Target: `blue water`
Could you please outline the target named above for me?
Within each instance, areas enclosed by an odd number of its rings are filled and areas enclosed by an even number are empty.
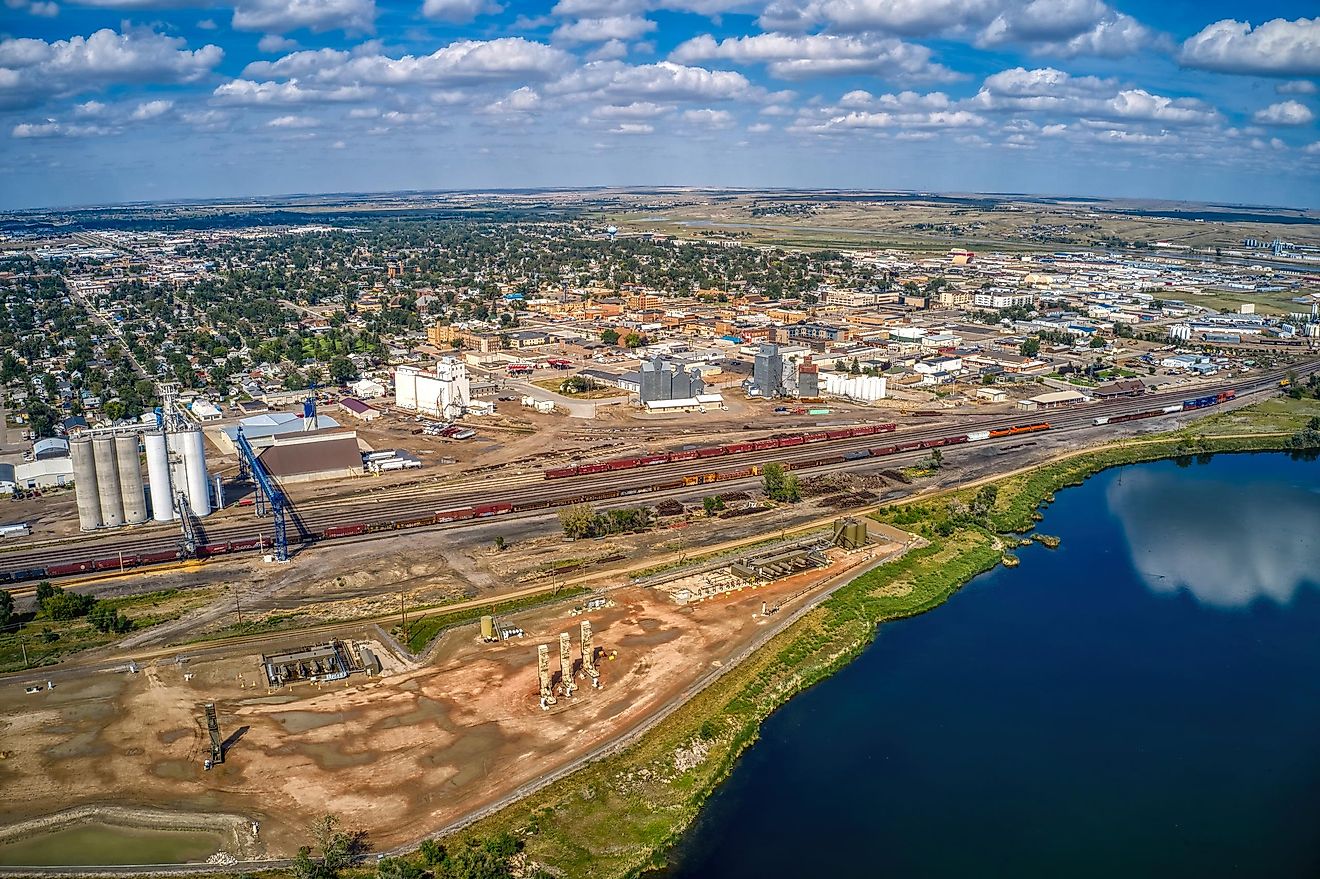
[[[1041,528],[1064,539],[1060,549],[1024,548],[1021,567],[988,572],[930,614],[881,627],[876,641],[851,665],[775,713],[675,852],[666,879],[836,877],[1314,877],[1320,876],[1320,464],[1277,455],[1225,455],[1198,462],[1162,462],[1108,471],[1058,495]]]

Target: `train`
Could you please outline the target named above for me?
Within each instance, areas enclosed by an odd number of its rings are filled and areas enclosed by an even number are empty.
[[[759,440],[685,449],[679,451],[624,458],[560,468],[553,468],[543,471],[546,480],[602,473],[668,463],[673,463],[789,447],[811,443],[834,441],[875,435],[896,430],[897,424],[887,423],[850,428],[779,436]]]
[[[401,519],[330,525],[319,531],[288,534],[289,544],[310,544],[328,540],[352,538],[384,532],[453,523],[550,508],[611,500],[638,494],[667,491],[761,475],[764,466],[757,464],[724,471],[710,470],[677,476],[644,486],[600,489],[562,497],[491,503],[448,509]],[[1049,430],[1049,421],[992,430],[979,430],[942,437],[821,455],[812,459],[783,463],[786,470],[802,469]],[[800,435],[628,459],[633,462],[622,467],[584,470],[589,474],[611,469],[627,469],[668,461],[700,460],[759,449],[789,447],[849,436],[867,436],[894,430],[894,425],[876,425],[868,427]],[[0,573],[0,585],[38,579],[124,570],[186,559],[179,549],[149,553],[117,554],[97,559],[44,566]],[[196,549],[196,557],[206,559],[233,553],[267,549],[272,543],[262,536],[230,541],[206,543]],[[593,468],[603,465],[583,465]]]
[[[1237,393],[1233,390],[1228,390],[1217,394],[1200,397],[1187,400],[1161,408],[1114,416],[1106,416],[1098,417],[1093,420],[1093,425],[1097,426],[1122,423],[1204,408],[1226,402],[1235,398]]]

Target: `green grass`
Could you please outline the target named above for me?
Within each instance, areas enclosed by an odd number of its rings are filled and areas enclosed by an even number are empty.
[[[24,616],[16,629],[0,635],[0,673],[54,664],[78,652],[111,644],[121,639],[124,635],[98,632],[85,617],[61,622],[40,616]],[[105,599],[102,603],[121,612],[134,621],[134,632],[179,618],[188,611],[209,602],[215,595],[215,589],[180,590],[168,589],[133,596]],[[24,649],[28,658],[25,666]]]
[[[414,654],[422,653],[440,633],[448,629],[478,620],[485,615],[497,616],[579,597],[592,591],[584,587],[572,587],[532,596],[444,613],[428,615],[409,623],[406,634],[406,646]]]

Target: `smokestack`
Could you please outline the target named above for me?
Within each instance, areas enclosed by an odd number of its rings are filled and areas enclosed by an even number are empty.
[[[549,665],[549,646],[542,644],[537,647],[538,659],[538,668],[540,688],[540,706],[544,710],[557,702],[552,692]]]
[[[591,625],[589,621],[583,620],[580,625],[581,635],[582,666],[584,671],[590,678],[594,688],[600,688],[599,672],[596,667]]]
[[[562,632],[560,636],[561,688],[563,695],[569,697],[573,695],[575,688],[572,670],[571,637],[568,632]]]

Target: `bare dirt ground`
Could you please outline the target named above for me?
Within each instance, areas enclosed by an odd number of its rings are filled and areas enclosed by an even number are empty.
[[[682,608],[657,591],[628,586],[611,592],[611,606],[587,614],[602,652],[600,691],[580,680],[577,694],[544,711],[538,708],[535,647],[569,630],[577,647],[578,622],[564,607],[525,612],[505,619],[526,629],[527,637],[498,644],[481,644],[471,626],[443,634],[427,665],[325,685],[304,684],[268,692],[256,655],[197,657],[183,664],[163,659],[139,672],[93,672],[35,696],[9,686],[0,695],[0,737],[6,742],[0,777],[5,793],[0,822],[12,823],[91,803],[111,802],[131,808],[226,812],[262,822],[260,851],[267,856],[290,854],[305,840],[307,823],[324,812],[336,812],[351,826],[367,829],[378,849],[405,842],[445,824],[611,741],[672,700],[710,665],[735,653],[770,621],[758,614],[763,600],[777,601],[837,575],[866,556],[862,552],[837,561],[835,567]],[[201,764],[208,747],[201,706],[211,699],[220,707],[222,732],[233,739],[226,762],[207,773]]]

